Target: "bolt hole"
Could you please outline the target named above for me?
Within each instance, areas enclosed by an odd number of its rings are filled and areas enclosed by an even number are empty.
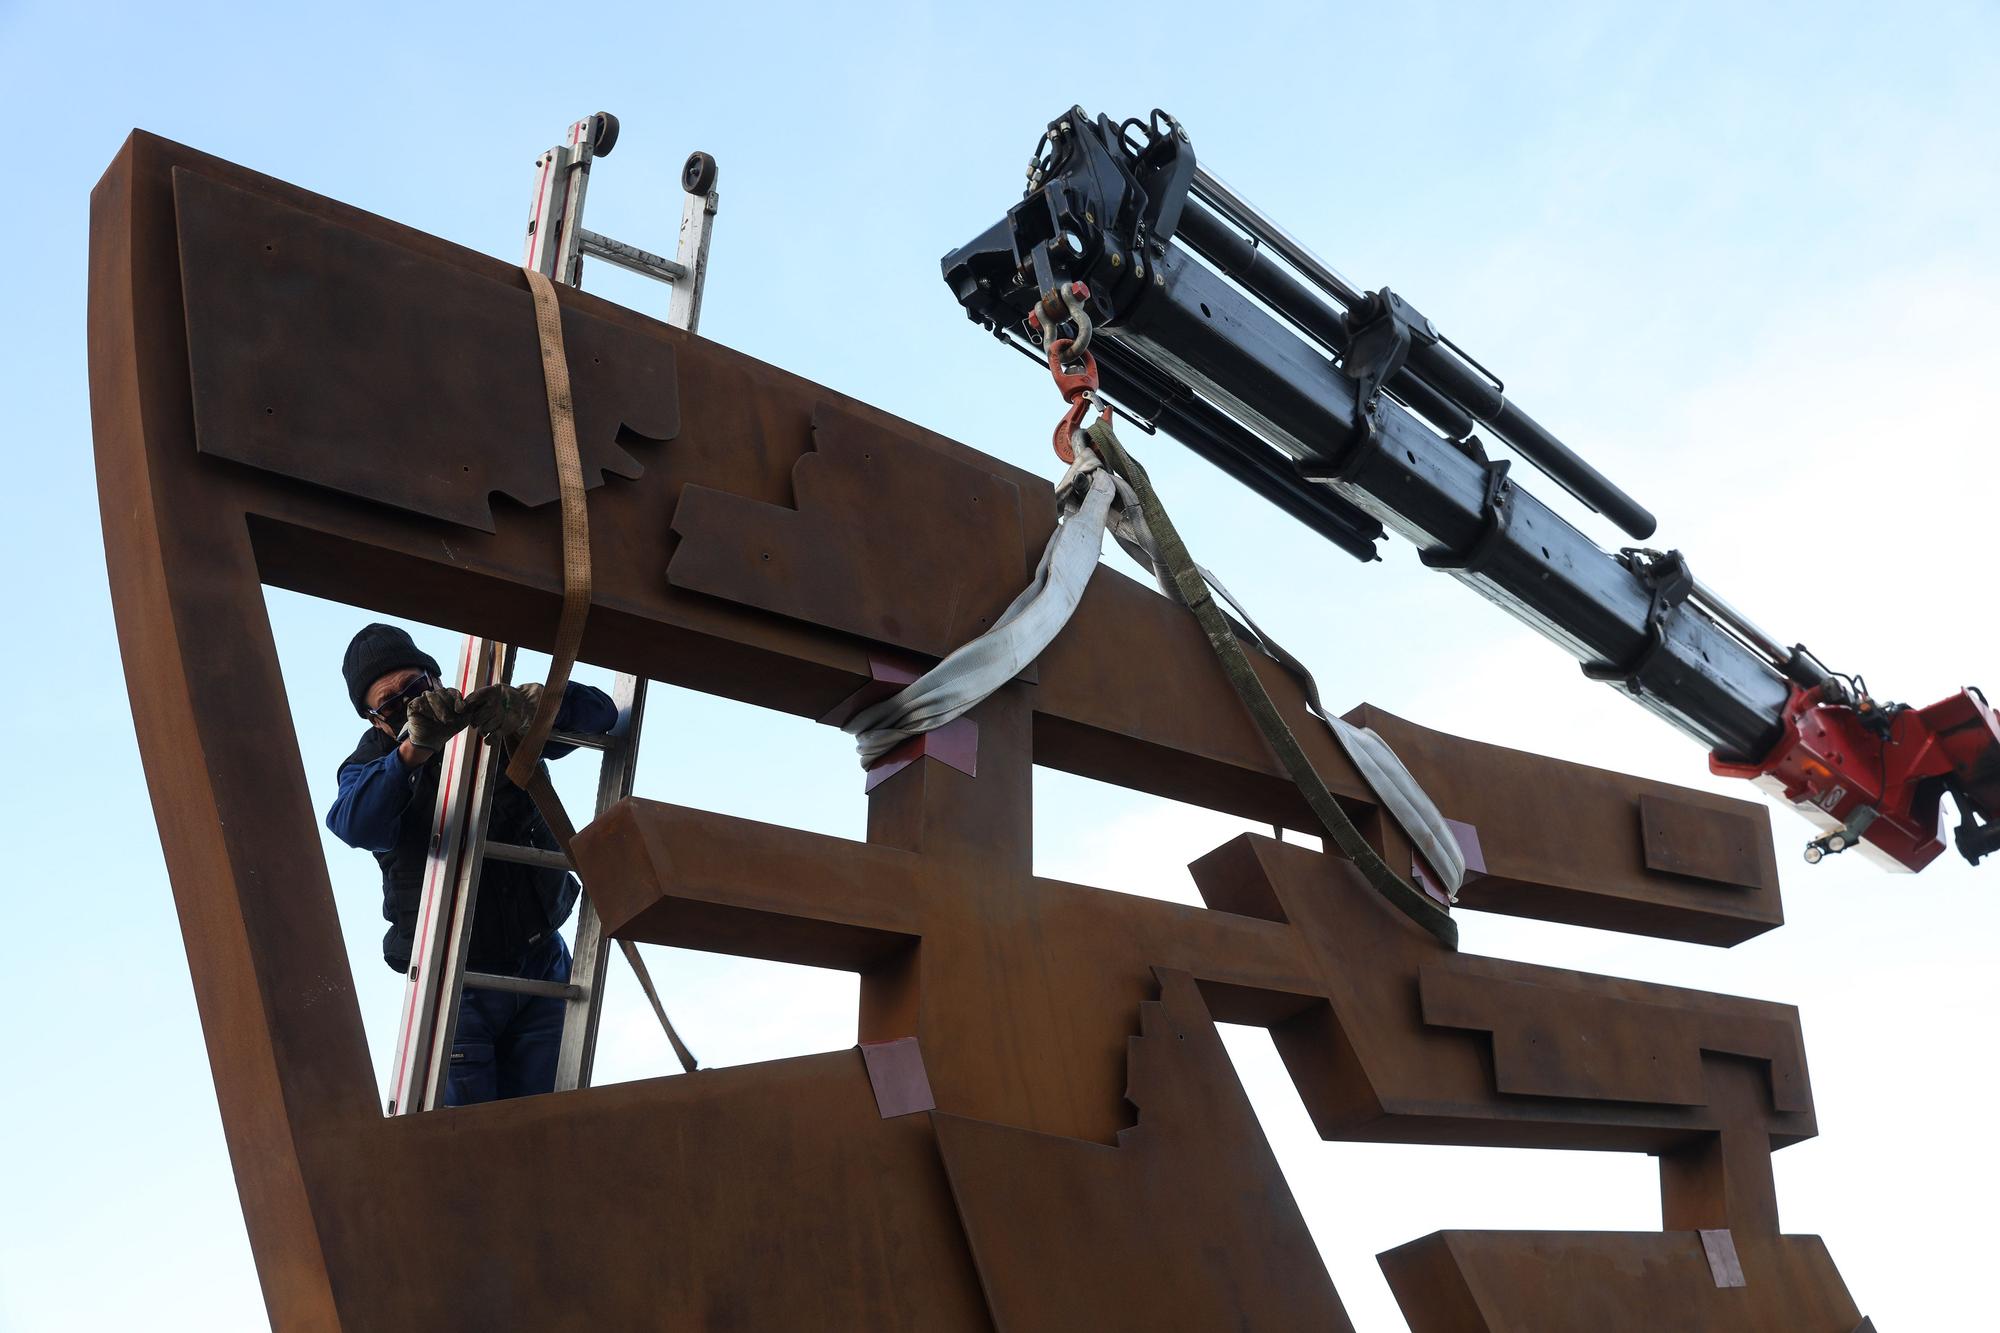
[[[268,243],[264,245],[264,250],[268,253],[274,251],[274,246]]]
[[[1413,451],[1406,450],[1406,456],[1410,463],[1415,464],[1416,460]]]
[[[1205,318],[1212,318],[1211,312],[1208,306],[1204,303],[1200,303],[1199,307],[1202,313]]]
[[[268,406],[264,409],[266,414],[267,415],[274,415],[274,408]]]
[[[1546,546],[1540,548],[1541,552],[1545,559],[1551,558],[1549,550]]]
[[[766,561],[770,561],[771,557],[770,552],[766,551],[761,553],[761,558]]]

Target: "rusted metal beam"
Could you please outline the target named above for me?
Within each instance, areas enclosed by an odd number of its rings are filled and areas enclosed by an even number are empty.
[[[1613,1329],[1626,1333],[1857,1333],[1859,1314],[1820,1238],[1812,1236],[1734,1238],[1744,1271],[1755,1275],[1739,1285],[1719,1284],[1698,1232],[1617,1233],[1445,1231],[1418,1240],[1377,1256],[1413,1333],[1595,1333]]]

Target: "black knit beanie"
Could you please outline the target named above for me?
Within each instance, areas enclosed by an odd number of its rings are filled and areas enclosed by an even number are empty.
[[[381,623],[370,623],[353,636],[344,656],[342,670],[351,702],[360,716],[368,716],[365,701],[368,688],[384,675],[400,669],[419,668],[438,678],[442,673],[436,660],[418,648],[409,634],[401,628]]]

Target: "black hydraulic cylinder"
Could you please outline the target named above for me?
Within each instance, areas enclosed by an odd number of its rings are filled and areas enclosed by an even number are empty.
[[[1410,349],[1410,370],[1491,430],[1511,447],[1592,510],[1600,512],[1637,540],[1651,538],[1658,526],[1652,514],[1505,397],[1501,389],[1451,351],[1444,343],[1416,340]]]
[[[1504,391],[1435,336],[1421,315],[1408,311],[1421,325],[1411,343],[1407,365],[1390,378],[1386,386],[1453,441],[1467,440],[1475,423],[1482,424],[1592,510],[1600,512],[1637,540],[1651,537],[1658,525],[1652,514],[1505,397]],[[1351,312],[1338,311],[1255,243],[1198,202],[1190,201],[1181,214],[1177,236],[1205,259],[1336,354],[1349,346]]]
[[[1347,347],[1347,327],[1343,312],[1334,308],[1251,239],[1241,235],[1231,225],[1199,202],[1191,201],[1183,208],[1175,237],[1332,350],[1343,353]]]
[[[1202,205],[1191,199],[1181,214],[1177,235],[1191,248],[1335,354],[1344,354],[1349,346],[1346,315],[1331,306],[1259,246]],[[1470,438],[1476,421],[1407,370],[1392,377],[1387,387],[1449,438],[1460,443]]]

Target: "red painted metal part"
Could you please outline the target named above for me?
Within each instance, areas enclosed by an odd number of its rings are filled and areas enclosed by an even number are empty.
[[[1825,701],[1822,688],[1795,688],[1783,714],[1781,739],[1761,761],[1744,765],[1710,755],[1711,772],[1763,782],[1829,828],[1847,827],[1875,812],[1860,837],[1905,870],[1920,871],[1945,849],[1939,802],[1948,780],[1956,780],[1960,800],[1988,819],[2000,813],[2000,719],[1977,691],[1966,689],[1927,707],[1901,709],[1890,716],[1887,727],[1852,706]]]
[[[972,717],[961,717],[933,730],[910,737],[869,765],[865,771],[864,792],[872,792],[887,779],[920,759],[928,757],[951,766],[968,776],[978,776],[978,726]]]
[[[1030,312],[1028,322],[1031,328],[1042,333],[1046,344],[1048,365],[1058,390],[1071,405],[1055,427],[1053,450],[1064,464],[1075,463],[1074,441],[1099,385],[1099,372],[1095,358],[1086,351],[1072,359],[1079,339],[1055,338],[1053,332],[1061,321],[1060,310],[1053,306],[1056,293],[1050,293],[1043,301],[1052,311],[1045,321],[1040,308]],[[1070,285],[1069,295],[1079,301],[1089,297],[1087,284],[1077,282]]]
[[[1074,442],[1099,384],[1099,373],[1095,357],[1086,352],[1074,371],[1065,368],[1064,360],[1070,353],[1073,344],[1071,339],[1057,339],[1050,344],[1049,365],[1056,384],[1070,405],[1055,429],[1053,447],[1058,458],[1067,465],[1075,462]]]

